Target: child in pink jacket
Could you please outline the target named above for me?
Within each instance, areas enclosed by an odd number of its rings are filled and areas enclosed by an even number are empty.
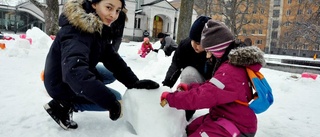
[[[152,50],[153,50],[152,44],[150,43],[149,38],[145,37],[140,49],[141,54],[139,55],[143,58],[145,58],[148,53]]]
[[[208,113],[193,120],[186,128],[188,137],[254,137],[257,130],[257,118],[253,110],[247,106],[234,102],[237,100],[244,102],[249,102],[253,97],[252,89],[249,85],[250,80],[249,79],[245,68],[247,67],[257,72],[265,63],[263,52],[256,46],[239,47],[239,44],[235,43],[234,37],[230,30],[222,23],[211,20],[209,20],[202,31],[201,44],[203,48],[217,58],[217,61],[213,70],[213,77],[209,80],[203,83],[194,83],[188,84],[180,83],[177,88],[184,91],[177,91],[172,93],[168,92],[163,92],[161,96],[161,102],[166,101],[170,107],[186,110],[209,109]]]

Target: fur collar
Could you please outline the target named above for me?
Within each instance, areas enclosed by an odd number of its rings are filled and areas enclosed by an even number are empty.
[[[229,60],[229,64],[230,63],[237,66],[249,66],[255,64],[261,64],[262,66],[265,65],[264,53],[256,46],[248,46],[244,47],[241,47],[234,49],[231,50],[228,56]]]
[[[103,27],[103,23],[98,16],[97,16],[93,13],[86,13],[86,12],[83,6],[85,1],[86,0],[69,0],[65,3],[64,7],[63,12],[67,19],[70,24],[75,27],[85,32],[91,33],[98,32],[101,34]]]

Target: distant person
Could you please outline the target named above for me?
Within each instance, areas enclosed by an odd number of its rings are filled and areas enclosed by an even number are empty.
[[[149,37],[149,33],[146,29],[143,33],[144,38],[147,37]]]
[[[260,70],[265,62],[263,55],[264,54],[257,46],[251,46],[239,47],[235,42],[234,36],[228,27],[223,23],[209,19],[202,32],[201,45],[206,51],[211,53],[217,60],[215,64],[213,77],[209,80],[203,83],[192,83],[182,87],[183,91],[181,92],[163,92],[160,99],[162,102],[166,100],[170,107],[186,110],[209,109],[208,113],[201,116],[192,121],[186,128],[188,137],[198,137],[202,136],[213,137],[229,137],[233,136],[242,137],[251,137],[255,136],[257,129],[257,118],[255,112],[249,107],[234,101],[238,100],[245,102],[249,102],[253,97],[252,89],[249,84],[250,82],[246,71],[246,67],[256,71]]]
[[[2,32],[0,30],[0,39],[4,39],[4,36]]]
[[[164,51],[166,56],[170,56],[172,53],[172,52],[176,50],[178,46],[176,42],[168,35],[163,33],[159,33],[157,36],[157,38],[159,38],[161,45],[161,47],[157,50],[162,49]]]
[[[205,16],[201,16],[196,19],[192,25],[189,33],[189,37],[181,41],[173,56],[171,64],[166,74],[164,81],[162,82],[164,86],[173,87],[180,76],[180,83],[184,83],[189,84],[193,82],[202,83],[206,80],[210,79],[212,77],[213,65],[215,62],[215,58],[211,55],[207,57],[207,55],[205,51],[202,47],[200,43],[201,37],[201,33],[204,26],[206,22],[212,18]],[[186,110],[186,120],[189,121],[192,117],[196,110]]]
[[[143,58],[145,58],[148,53],[153,50],[152,44],[150,43],[149,38],[145,37],[140,49],[141,53],[140,56]]]
[[[129,89],[131,88],[146,89],[154,89],[159,87],[159,84],[151,80],[139,80],[132,70],[115,50],[112,45],[112,41],[114,37],[112,31],[112,24],[118,17],[125,5],[125,0],[90,0],[81,1],[67,1],[64,6],[64,10],[59,19],[59,25],[61,28],[51,46],[46,58],[44,73],[44,84],[46,89],[52,100],[44,105],[44,108],[56,123],[64,129],[75,129],[79,126],[73,121],[71,116],[73,112],[92,111],[108,111],[110,120],[116,120],[120,118],[122,114],[121,105],[122,96],[118,91],[109,87],[105,86],[104,82],[96,68],[97,62],[102,62],[103,66],[112,72],[111,79],[115,78]]]

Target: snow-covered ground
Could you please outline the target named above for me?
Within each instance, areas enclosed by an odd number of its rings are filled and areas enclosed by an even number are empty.
[[[3,137],[62,137],[66,136],[79,137],[99,137],[103,136],[114,137],[172,137],[182,130],[186,124],[183,118],[183,111],[169,108],[162,108],[159,104],[159,100],[162,90],[169,90],[165,86],[155,90],[129,90],[130,94],[126,93],[126,89],[120,82],[115,82],[109,86],[121,92],[124,96],[124,101],[128,100],[125,109],[126,112],[123,118],[116,121],[111,121],[108,116],[108,112],[88,112],[74,113],[74,119],[79,125],[78,129],[66,131],[59,127],[44,110],[42,106],[50,100],[40,79],[40,72],[44,68],[45,58],[52,40],[42,32],[36,29],[26,31],[27,37],[32,37],[32,46],[26,39],[20,39],[18,35],[6,34],[15,37],[15,40],[7,41],[0,40],[0,43],[5,43],[7,48],[3,50],[0,49],[0,110],[1,114],[0,121],[0,136]],[[262,72],[265,76],[273,90],[274,100],[274,104],[265,112],[258,115],[258,126],[257,137],[299,137],[303,136],[312,137],[318,137],[320,126],[320,103],[318,103],[320,96],[320,82],[319,78],[315,80],[308,78],[301,78],[301,74],[295,74],[262,68]],[[149,54],[146,58],[140,58],[137,53],[142,42],[131,42],[129,43],[122,43],[119,52],[124,59],[141,80],[147,78],[155,81],[161,83],[171,62],[171,57],[165,57],[162,52],[157,54],[153,52]],[[137,133],[132,128],[125,119],[128,119],[128,113],[135,117],[132,123],[135,128]],[[207,113],[207,109],[197,111],[193,118]],[[161,45],[157,41],[153,46],[157,48]],[[130,98],[131,103],[137,105],[128,105],[129,99]]]

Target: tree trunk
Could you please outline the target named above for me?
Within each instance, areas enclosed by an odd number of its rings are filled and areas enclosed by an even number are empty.
[[[179,16],[178,31],[177,40],[176,40],[178,44],[179,44],[181,40],[187,38],[189,34],[190,28],[191,27],[192,15],[194,0],[181,0],[180,12]]]
[[[31,2],[42,11],[44,15],[45,25],[45,33],[49,35],[56,35],[59,29],[58,23],[59,9],[59,5],[58,0],[46,0],[46,5],[44,5],[40,3],[36,0],[30,0],[30,2]]]

